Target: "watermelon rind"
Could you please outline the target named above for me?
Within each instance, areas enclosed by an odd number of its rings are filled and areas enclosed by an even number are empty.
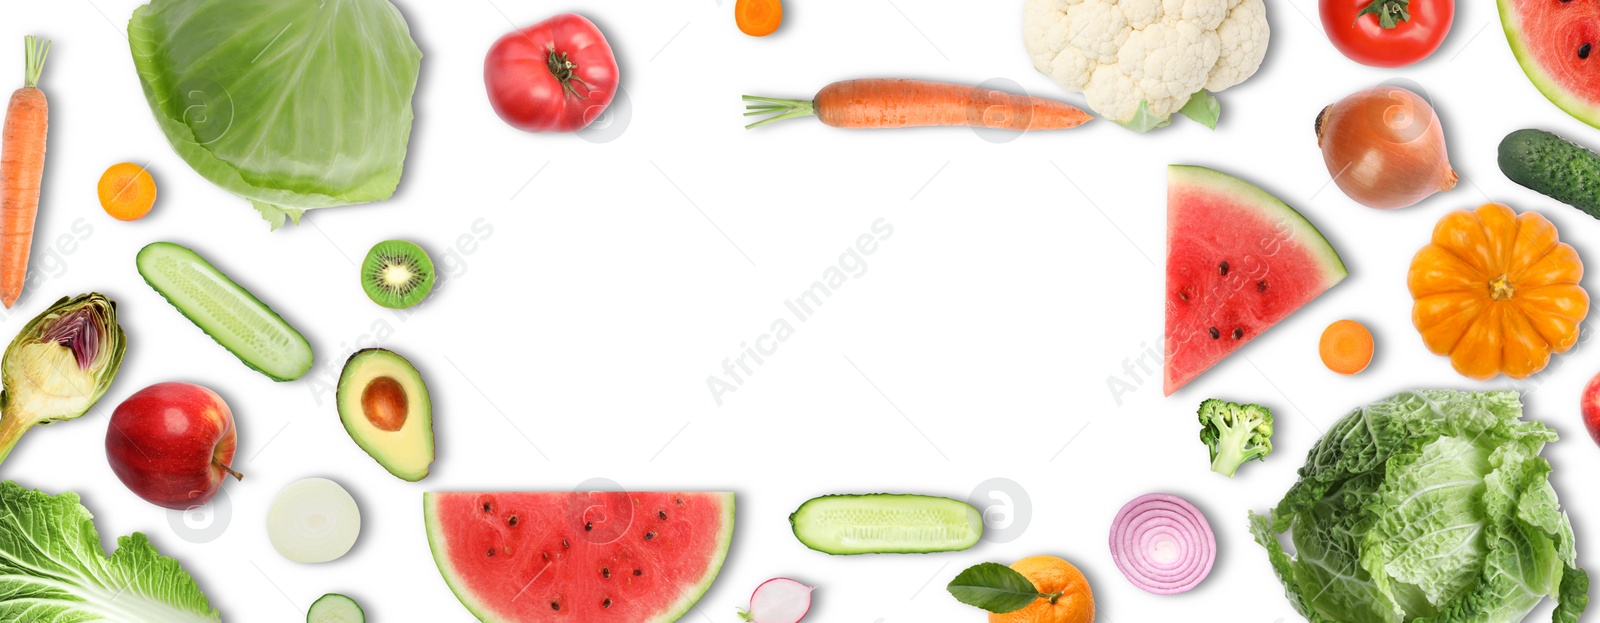
[[[1169,165],[1169,184],[1173,181],[1207,187],[1234,196],[1241,205],[1252,207],[1269,216],[1279,217],[1291,229],[1289,238],[1302,245],[1315,256],[1322,268],[1322,274],[1330,287],[1348,277],[1348,271],[1340,256],[1324,235],[1299,212],[1275,196],[1254,185],[1233,176],[1205,167],[1190,165]]]
[[[723,529],[717,540],[718,546],[713,560],[700,581],[682,591],[682,597],[656,617],[639,623],[672,623],[678,620],[694,606],[715,581],[723,565],[732,542],[735,516],[735,498],[732,492],[711,493],[721,499],[723,511]],[[486,623],[515,623],[494,618],[489,608],[461,586],[458,574],[443,547],[443,539],[439,536],[440,524],[437,517],[434,492],[423,492],[424,521],[431,553],[440,572],[454,595],[476,618]]]
[[[1561,87],[1539,64],[1535,55],[1526,42],[1514,4],[1517,0],[1497,0],[1498,11],[1507,40],[1519,64],[1527,77],[1546,98],[1571,116],[1593,127],[1600,128],[1600,107]]]

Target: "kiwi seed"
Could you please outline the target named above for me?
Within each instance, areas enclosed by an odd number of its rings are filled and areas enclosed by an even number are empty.
[[[416,244],[402,240],[387,240],[374,245],[366,256],[361,269],[361,281],[363,289],[372,301],[384,307],[396,309],[410,308],[428,296],[435,281],[434,265],[425,251]]]

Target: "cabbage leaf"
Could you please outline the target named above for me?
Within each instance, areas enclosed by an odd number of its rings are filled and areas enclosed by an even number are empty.
[[[412,103],[422,56],[401,13],[387,0],[156,0],[135,10],[127,28],[132,55],[149,107],[172,147],[190,166],[212,183],[253,203],[275,230],[289,218],[297,222],[304,210],[385,200],[399,184],[413,121]]]
[[[1559,623],[1575,622],[1587,605],[1588,577],[1576,564],[1573,530],[1549,482],[1550,464],[1538,453],[1557,436],[1541,423],[1523,420],[1519,395],[1509,391],[1475,393],[1421,389],[1399,394],[1351,412],[1330,429],[1310,452],[1299,478],[1269,516],[1250,514],[1251,529],[1285,587],[1290,603],[1312,623],[1510,623],[1522,620],[1545,596],[1558,599],[1553,618]],[[1295,551],[1289,554],[1279,537],[1288,531]]]
[[[75,623],[93,621],[112,621],[134,623],[192,623],[221,621],[220,614],[212,608],[191,576],[173,559],[161,556],[142,533],[119,538],[117,550],[108,558],[104,553],[90,514],[73,492],[51,496],[8,481],[0,483],[0,621],[25,621],[43,623]]]

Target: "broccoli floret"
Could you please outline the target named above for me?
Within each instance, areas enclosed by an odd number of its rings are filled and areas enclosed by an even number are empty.
[[[1216,399],[1207,399],[1199,406],[1198,417],[1202,428],[1200,438],[1209,448],[1212,461],[1211,467],[1213,471],[1231,478],[1240,465],[1250,460],[1263,460],[1272,450],[1270,438],[1273,432],[1272,415],[1269,409],[1255,404],[1239,404]]]

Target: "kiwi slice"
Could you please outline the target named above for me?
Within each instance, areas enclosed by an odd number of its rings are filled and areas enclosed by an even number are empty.
[[[411,242],[402,240],[387,240],[374,245],[368,253],[361,267],[361,282],[363,289],[371,300],[381,306],[396,309],[409,308],[421,302],[430,293],[435,281],[434,265],[425,251],[419,246]]]

